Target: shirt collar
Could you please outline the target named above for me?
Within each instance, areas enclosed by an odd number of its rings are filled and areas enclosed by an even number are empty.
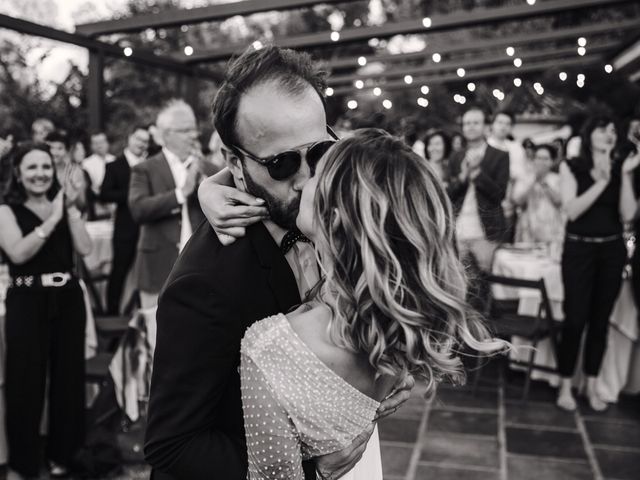
[[[281,227],[270,220],[264,220],[263,223],[278,246],[280,245],[284,237],[287,232],[287,230]]]
[[[129,164],[133,166],[139,163],[144,160],[145,156],[144,155],[140,156],[138,156],[134,154],[127,148],[125,148],[123,152]]]
[[[192,162],[193,157],[189,156],[185,161],[180,160],[178,156],[163,146],[162,151],[169,164],[176,165],[180,165],[185,167],[185,168],[189,166]]]

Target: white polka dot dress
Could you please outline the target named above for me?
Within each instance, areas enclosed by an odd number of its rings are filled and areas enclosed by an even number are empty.
[[[260,479],[270,479],[304,480],[301,461],[339,450],[347,446],[372,423],[379,405],[377,401],[363,394],[344,380],[323,363],[296,334],[283,313],[257,322],[247,330],[241,346],[241,376],[242,398],[249,464],[248,476],[251,480]]]

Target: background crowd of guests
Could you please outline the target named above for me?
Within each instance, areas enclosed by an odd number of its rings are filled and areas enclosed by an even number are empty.
[[[627,120],[625,129],[619,130],[618,120],[596,114],[584,122],[580,134],[564,142],[561,138],[550,144],[536,144],[527,138],[520,144],[510,136],[516,119],[510,112],[498,112],[491,118],[479,107],[471,107],[463,114],[461,128],[464,143],[461,149],[452,148],[449,134],[441,130],[428,131],[422,144],[414,145],[414,150],[426,157],[447,186],[457,217],[457,239],[459,251],[476,271],[474,291],[480,309],[488,294],[481,275],[490,272],[494,252],[501,244],[515,242],[533,245],[545,244],[560,256],[565,297],[563,303],[564,321],[557,349],[558,369],[562,378],[557,401],[559,407],[571,411],[576,409],[572,383],[583,335],[586,330],[583,360],[583,370],[587,378],[586,393],[591,407],[599,412],[606,408],[595,387],[605,351],[610,317],[621,287],[625,266],[630,262],[638,266],[638,255],[630,259],[631,251],[626,248],[624,232],[633,230],[638,217],[637,197],[640,190],[640,177],[636,172],[640,159],[640,120],[635,117]],[[635,275],[633,284],[636,303],[639,297],[639,275]]]
[[[107,134],[98,131],[91,135],[88,150],[82,136],[70,136],[44,117],[33,122],[31,139],[20,142],[9,134],[0,135],[0,245],[12,282],[6,300],[6,370],[7,428],[12,471],[25,477],[34,476],[40,450],[40,425],[45,397],[49,410],[47,454],[52,474],[64,474],[83,439],[85,298],[78,282],[78,261],[92,249],[85,221],[113,219],[113,255],[107,290],[107,313],[116,315],[122,312],[124,284],[131,271],[142,308],[155,307],[159,293],[177,257],[197,225],[204,219],[196,194],[200,181],[222,169],[220,136],[215,131],[203,152],[196,118],[190,106],[182,100],[172,100],[161,109],[153,126],[132,125],[122,151],[113,156]],[[563,378],[557,404],[568,411],[576,408],[571,384],[583,331],[587,330],[583,368],[589,380],[588,396],[591,407],[599,411],[606,407],[593,387],[606,346],[608,321],[621,285],[625,264],[640,268],[639,256],[629,260],[622,233],[637,217],[640,118],[631,118],[622,130],[616,120],[598,115],[584,123],[581,135],[542,144],[512,139],[515,116],[502,110],[492,116],[475,106],[463,113],[459,133],[432,128],[412,148],[429,162],[446,187],[456,213],[457,249],[477,275],[473,289],[480,309],[488,293],[481,276],[490,271],[496,248],[510,242],[551,245],[561,263],[565,291],[563,331],[558,346],[559,370]],[[634,285],[640,285],[640,275],[634,276]]]
[[[8,134],[0,137],[0,156],[2,163],[0,210],[0,248],[11,278],[6,298],[6,357],[5,380],[7,432],[10,478],[29,478],[38,476],[41,452],[45,451],[51,476],[65,476],[84,440],[85,380],[85,331],[87,298],[82,289],[79,275],[82,258],[91,252],[92,243],[85,222],[96,220],[113,221],[113,255],[107,289],[107,314],[118,315],[122,310],[124,284],[131,271],[142,308],[155,307],[158,294],[178,255],[194,229],[203,219],[196,194],[199,181],[221,169],[219,151],[203,155],[196,118],[190,106],[181,100],[173,100],[161,109],[153,126],[132,126],[123,151],[117,156],[111,155],[107,135],[100,131],[90,136],[91,155],[87,156],[83,140],[56,128],[50,120],[38,119],[33,123],[31,140],[19,141]],[[44,405],[48,406],[47,444],[42,450],[41,425]],[[220,144],[218,136],[209,143],[219,150]]]

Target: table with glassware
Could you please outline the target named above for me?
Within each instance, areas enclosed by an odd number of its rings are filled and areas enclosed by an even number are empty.
[[[611,316],[607,348],[597,383],[597,387],[603,399],[609,402],[616,402],[621,392],[636,393],[640,392],[640,335],[637,309],[634,303],[630,280],[625,279]],[[495,275],[533,280],[544,279],[553,312],[554,318],[561,321],[564,317],[562,307],[564,295],[560,261],[560,245],[543,245],[517,244],[498,249],[495,254],[492,270]],[[539,293],[524,289],[505,288],[495,285],[492,294],[499,299],[518,298],[518,313],[531,314],[536,312],[540,302]],[[539,343],[535,356],[535,363],[555,368],[556,364],[550,340],[546,339]],[[517,347],[530,344],[525,339],[513,337],[512,342],[515,347],[510,354],[515,359],[526,361],[529,354],[529,349]],[[559,375],[537,370],[533,370],[531,378],[545,380],[555,387],[559,384]],[[581,385],[583,381],[581,362],[578,361],[574,381],[577,385]]]

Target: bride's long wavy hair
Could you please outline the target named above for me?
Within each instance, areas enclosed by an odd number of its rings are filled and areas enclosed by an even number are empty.
[[[343,347],[367,354],[370,363],[378,373],[396,375],[408,372],[427,381],[428,392],[433,392],[435,384],[446,377],[457,384],[465,381],[460,354],[466,346],[481,353],[503,349],[506,343],[491,337],[481,318],[466,302],[467,282],[465,271],[454,246],[455,223],[452,208],[444,187],[429,163],[414,153],[404,142],[379,129],[363,129],[340,141],[325,156],[315,195],[315,245],[325,276],[317,297],[333,311],[330,332],[332,340]]]

